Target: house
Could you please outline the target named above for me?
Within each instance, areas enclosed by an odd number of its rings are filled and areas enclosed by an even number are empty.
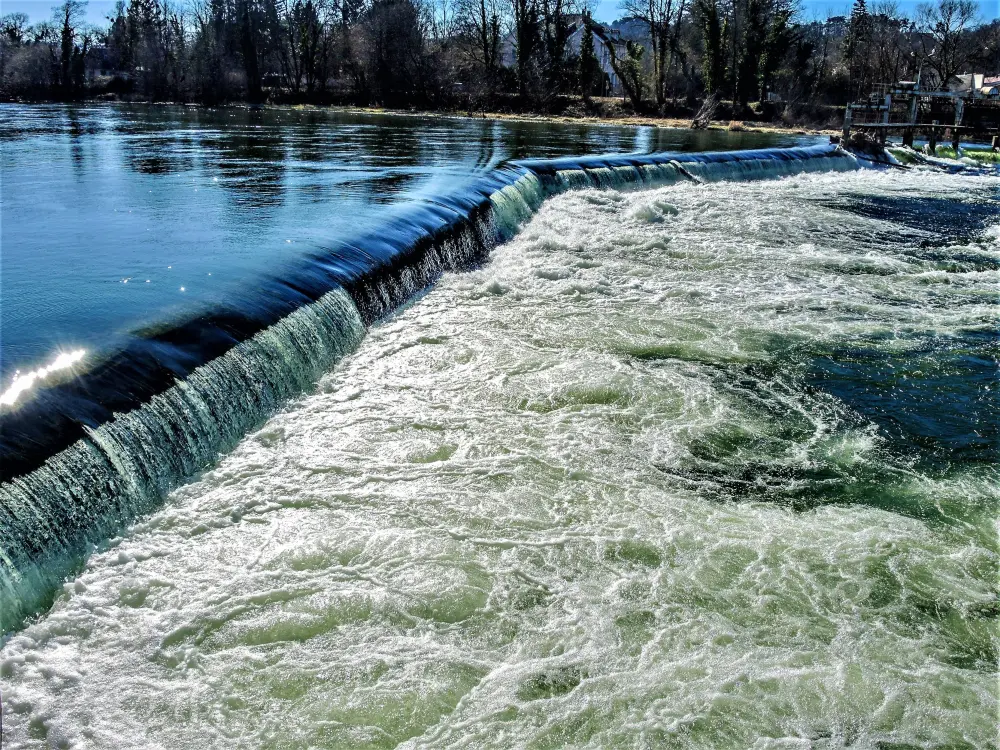
[[[968,95],[974,98],[986,98],[993,99],[1000,98],[1000,76],[971,73],[957,75],[947,89],[951,92]]]
[[[602,94],[610,96],[621,95],[623,91],[621,83],[611,61],[613,53],[620,59],[625,57],[624,40],[620,39],[614,30],[602,24],[594,23],[593,32],[594,50],[605,79]],[[572,57],[579,57],[582,41],[585,31],[585,27],[582,16],[578,17],[574,16],[575,21],[571,25],[571,31],[567,41],[567,54]]]

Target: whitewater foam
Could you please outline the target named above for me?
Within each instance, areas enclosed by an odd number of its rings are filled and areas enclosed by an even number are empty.
[[[896,396],[936,368],[971,373],[972,360],[946,357],[987,356],[995,323],[997,269],[982,265],[941,270],[942,256],[996,252],[989,235],[960,240],[870,215],[852,202],[867,198],[978,201],[994,212],[997,178],[866,171],[846,175],[805,174],[771,182],[697,184],[686,179],[657,191],[578,190],[548,200],[518,235],[478,270],[442,276],[433,292],[371,329],[363,343],[301,397],[90,559],[43,617],[11,638],[0,653],[11,745],[216,747],[356,746],[453,747],[873,747],[890,743],[987,747],[995,741],[997,612],[996,475],[987,444],[965,460],[950,445],[906,444],[856,395],[833,388],[834,376],[870,349],[878,358],[866,377]],[[643,212],[662,203],[676,210],[651,224]],[[924,283],[928,272],[948,274],[951,284]]]
[[[59,583],[101,540],[158,503],[164,493],[210,463],[250,429],[260,424],[286,399],[308,387],[317,375],[355,346],[357,325],[370,326],[397,310],[448,272],[468,268],[484,261],[493,246],[511,237],[547,197],[582,184],[627,188],[672,183],[696,169],[703,179],[744,179],[792,175],[803,171],[856,169],[857,160],[833,146],[722,153],[603,157],[513,163],[486,174],[477,187],[403,213],[374,233],[298,260],[227,306],[137,333],[121,351],[100,354],[88,371],[30,395],[28,385],[44,377],[31,377],[18,392],[26,402],[0,412],[3,460],[0,464],[0,529],[4,530],[0,559],[0,590],[12,602],[0,612],[0,632],[7,632],[49,601]],[[302,312],[321,308],[339,294],[348,305],[340,322]],[[215,399],[209,407],[187,402],[189,380],[198,393],[226,394],[233,402],[231,420],[225,399]],[[268,342],[248,366],[241,352],[262,334]],[[319,339],[325,351],[301,358]]]

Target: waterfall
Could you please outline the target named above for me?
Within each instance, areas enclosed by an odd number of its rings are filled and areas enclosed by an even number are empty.
[[[79,566],[90,548],[154,507],[169,490],[208,466],[293,396],[309,388],[319,376],[357,347],[367,329],[446,273],[483,263],[494,246],[513,236],[551,194],[588,187],[624,189],[669,185],[676,182],[763,179],[804,172],[857,169],[858,160],[836,146],[720,153],[639,155],[513,162],[485,175],[472,189],[403,212],[379,230],[305,257],[218,311],[136,334],[125,348],[108,354],[72,379],[40,389],[0,413],[0,633],[7,633],[50,603],[62,580]]]
[[[306,388],[334,363],[357,346],[365,329],[350,296],[340,288],[301,308],[209,362],[135,410],[119,415],[96,428],[86,428],[86,436],[51,458],[35,471],[0,486],[0,528],[4,529],[0,559],[0,596],[5,604],[0,615],[0,626],[5,631],[46,601],[86,545],[114,533],[123,523],[150,509],[160,496],[181,480],[212,464],[219,452],[227,450],[285,400]]]

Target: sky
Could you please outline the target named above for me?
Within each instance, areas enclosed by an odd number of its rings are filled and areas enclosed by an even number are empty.
[[[52,0],[0,0],[0,15],[16,12],[23,12],[27,14],[31,23],[49,19],[52,15],[52,8],[59,3]],[[848,15],[854,0],[802,0],[804,20],[822,20],[831,15]],[[87,7],[86,21],[92,24],[104,24],[106,17],[113,12],[116,0],[90,0]],[[598,0],[594,13],[595,19],[605,22],[613,21],[623,15],[619,8],[620,0]],[[1000,17],[1000,0],[979,0],[983,18],[989,20]],[[897,4],[901,10],[913,15],[920,0],[897,0]]]

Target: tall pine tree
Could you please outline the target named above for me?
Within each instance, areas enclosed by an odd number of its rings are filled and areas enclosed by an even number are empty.
[[[579,77],[581,94],[586,99],[599,90],[599,86],[603,74],[595,50],[593,28],[593,22],[589,12],[585,11],[583,17],[583,29],[581,38],[579,59],[580,65]]]
[[[844,53],[847,60],[851,93],[855,96],[862,94],[866,84],[867,58],[871,35],[871,18],[868,12],[865,0],[855,0],[850,17],[847,34],[844,43]]]

